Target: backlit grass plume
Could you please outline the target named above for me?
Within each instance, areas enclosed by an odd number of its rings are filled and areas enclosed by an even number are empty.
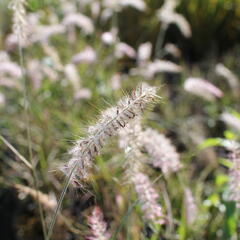
[[[135,175],[143,170],[144,166],[144,162],[145,156],[142,154],[141,149],[142,145],[140,140],[142,131],[141,122],[139,118],[136,118],[135,120],[131,122],[128,126],[120,131],[119,132],[119,147],[125,151],[126,160],[124,164],[125,174],[125,178],[127,183],[132,184],[133,182],[132,180]]]
[[[71,158],[62,170],[68,175],[71,174],[71,182],[75,185],[79,186],[82,180],[87,179],[89,170],[93,164],[93,158],[98,155],[99,155],[101,150],[109,138],[117,134],[118,130],[123,128],[132,120],[139,116],[147,105],[157,99],[158,97],[156,94],[156,87],[151,87],[145,84],[140,84],[131,94],[122,99],[118,102],[116,107],[112,107],[102,112],[100,117],[96,124],[88,128],[88,136],[77,141],[74,147],[70,150]]]
[[[170,141],[169,139],[164,136],[164,135],[159,133],[155,130],[149,128],[142,132],[142,143],[148,153],[150,157],[148,161],[150,164],[157,168],[160,168],[165,176],[167,176],[173,172],[176,172],[181,168],[180,157],[174,146]]]
[[[155,189],[153,188],[152,183],[147,175],[143,173],[139,172],[133,176],[132,181],[134,185],[135,190],[137,194],[140,205],[143,212],[144,216],[145,219],[153,222],[156,224],[164,224],[165,222],[164,217],[161,206],[158,202],[159,195]]]
[[[21,43],[25,42],[27,37],[27,30],[26,11],[25,7],[26,3],[26,0],[12,0],[9,5],[9,8],[13,10],[13,33],[18,37],[18,41]]]
[[[34,199],[35,199],[40,202],[45,209],[49,210],[53,210],[56,206],[57,204],[56,199],[54,195],[42,193],[43,192],[34,189],[27,186],[26,186],[19,184],[14,184],[13,186],[21,193],[28,195],[29,195]]]
[[[145,220],[150,221],[156,224],[164,224],[164,215],[162,211],[162,208],[158,201],[159,196],[157,192],[154,188],[152,183],[149,177],[143,172],[144,168],[144,161],[145,157],[143,153],[141,152],[142,144],[141,138],[142,134],[141,122],[138,118],[132,122],[124,129],[120,133],[120,139],[119,143],[120,147],[125,149],[126,155],[125,171],[125,175],[127,182],[133,186],[137,195],[140,206],[144,216]]]
[[[230,146],[231,150],[230,158],[232,161],[232,167],[230,168],[229,175],[229,194],[227,198],[230,201],[235,201],[236,203],[237,208],[240,208],[240,150],[238,145],[233,142],[232,141],[232,146]]]
[[[185,189],[184,187],[184,197],[185,215],[187,225],[191,225],[196,221],[198,214],[198,210],[192,191],[190,190],[191,189],[186,187]]]
[[[132,158],[137,160],[127,161],[128,164],[134,161],[134,166],[137,164],[144,163],[150,164],[156,168],[160,168],[166,177],[170,175],[171,173],[176,172],[183,166],[180,162],[180,156],[176,150],[174,146],[169,139],[162,134],[155,130],[150,128],[145,129],[147,130],[142,130],[140,120],[136,119],[139,120],[133,122],[126,128],[120,131],[120,139],[119,143],[120,147],[124,149],[129,149],[127,148],[133,149],[135,156]],[[128,167],[127,171],[133,173],[134,168],[132,165]],[[143,155],[141,151],[145,151],[148,155]],[[130,153],[133,151],[129,151]]]
[[[95,206],[92,212],[91,216],[88,217],[88,224],[91,230],[91,236],[89,236],[85,239],[90,240],[109,240],[110,238],[110,234],[107,230],[107,224],[104,220],[104,216],[100,208],[101,207]]]

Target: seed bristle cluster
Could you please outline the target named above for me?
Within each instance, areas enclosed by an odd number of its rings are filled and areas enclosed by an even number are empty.
[[[100,208],[101,207],[95,206],[92,212],[92,215],[88,217],[88,224],[90,228],[91,232],[91,236],[89,236],[88,235],[87,240],[109,240],[110,238],[110,234],[107,230],[107,225],[105,221],[104,222],[103,214]]]
[[[119,133],[120,138],[119,139],[119,147],[125,151],[126,160],[124,164],[126,182],[132,184],[132,177],[143,169],[144,157],[144,156],[141,151],[141,147],[142,147],[141,143],[139,140],[142,130],[141,124],[139,118],[137,118],[129,124],[126,128],[122,129]]]
[[[170,140],[163,135],[152,129],[149,128],[142,132],[142,143],[149,155],[148,162],[157,168],[160,168],[165,176],[168,176],[170,173],[178,171],[181,167],[180,158],[175,148],[171,143]]]
[[[229,173],[229,178],[230,176],[229,183],[229,191],[228,200],[231,201],[235,201],[238,208],[240,208],[240,151],[239,147],[235,146],[234,146],[231,153],[230,158],[232,161],[232,166]]]
[[[98,155],[103,147],[106,143],[109,138],[117,134],[119,129],[123,128],[131,121],[137,116],[141,115],[144,109],[148,104],[153,102],[158,97],[156,94],[156,87],[151,87],[146,84],[141,84],[133,91],[131,95],[126,97],[119,101],[116,107],[112,107],[102,112],[100,117],[96,124],[88,128],[88,136],[76,142],[75,146],[69,152],[72,156],[70,160],[67,164],[62,170],[68,175],[70,173],[72,168],[74,168],[71,178],[71,182],[75,185],[79,185],[81,181],[88,177],[88,170],[92,167],[93,163],[93,158]]]
[[[129,124],[127,128],[120,130],[120,141],[119,143],[120,147],[125,149],[126,156],[125,169],[125,175],[127,182],[133,186],[137,194],[140,205],[144,215],[145,220],[151,221],[157,224],[164,224],[164,217],[161,206],[158,204],[157,200],[159,196],[155,189],[154,189],[150,180],[148,176],[143,172],[145,157],[141,150],[143,146],[141,137],[142,133],[141,123],[139,117],[137,119]]]
[[[9,5],[9,8],[13,10],[13,32],[18,38],[19,43],[20,41],[20,45],[24,43],[26,41],[27,37],[27,31],[28,27],[27,26],[26,15],[26,11],[25,7],[26,3],[26,0],[12,0]]]
[[[184,200],[186,223],[189,225],[191,225],[196,221],[198,213],[198,209],[193,195],[191,189],[186,187],[185,189],[184,187]]]
[[[156,130],[149,128],[142,130],[140,121],[138,118],[137,121],[134,121],[121,131],[120,132],[120,137],[119,144],[121,148],[125,149],[129,148],[128,159],[132,159],[133,162],[135,157],[139,163],[140,160],[143,163],[151,164],[153,167],[161,169],[165,177],[168,177],[171,173],[176,172],[183,166],[180,162],[180,157],[174,146],[169,139],[162,134],[158,133]],[[132,162],[130,161],[127,161],[128,165],[131,163],[131,167],[129,166],[128,168],[131,173],[131,169],[133,169]],[[145,157],[142,153],[143,151],[147,153]],[[130,156],[134,153],[134,157]]]
[[[156,224],[164,224],[164,216],[162,212],[162,208],[157,202],[159,196],[155,189],[154,189],[150,180],[148,176],[145,174],[139,172],[139,173],[135,174],[132,179],[135,188],[136,194],[137,192],[138,197],[145,219],[148,220],[152,221]]]

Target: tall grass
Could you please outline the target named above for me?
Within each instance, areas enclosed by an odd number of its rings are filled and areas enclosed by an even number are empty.
[[[31,236],[48,239],[68,238],[70,233],[74,238],[85,239],[134,239],[180,239],[184,240],[191,239],[238,239],[238,227],[239,211],[237,207],[238,185],[238,157],[232,158],[233,150],[228,146],[239,142],[238,70],[238,48],[221,58],[211,55],[212,49],[210,42],[222,49],[229,48],[221,44],[224,38],[232,46],[239,31],[235,32],[239,5],[235,2],[205,0],[201,1],[180,1],[178,6],[166,10],[169,14],[159,16],[164,1],[145,1],[147,7],[139,9],[127,1],[113,6],[111,1],[93,1],[85,5],[85,1],[56,1],[14,0],[13,11],[3,12],[7,20],[1,22],[2,32],[0,45],[3,50],[0,54],[0,93],[3,97],[0,103],[0,140],[5,144],[0,146],[1,168],[0,186],[18,188],[21,207],[30,202],[20,200],[27,194],[37,201],[37,206],[40,217],[23,212],[24,217],[19,236],[27,239],[25,223],[42,221],[42,231],[39,235],[33,226]],[[61,193],[56,207],[43,212],[44,201],[50,197],[49,192]],[[187,34],[175,19],[188,20],[192,35]],[[159,86],[162,101],[143,113],[148,104],[155,103],[159,98],[156,93]],[[202,63],[194,64],[186,60],[202,58],[207,52],[209,57]],[[93,31],[84,31],[84,18],[92,25]],[[21,69],[21,78],[11,70],[13,66]],[[71,14],[83,21],[69,21]],[[103,40],[102,33],[113,38],[108,41]],[[88,55],[86,49],[90,49],[94,57],[90,59]],[[136,88],[142,80],[148,83]],[[220,37],[211,42],[216,33]],[[102,231],[92,233],[100,227]],[[146,43],[149,48],[141,48]],[[14,21],[9,24],[10,16]],[[171,4],[171,0],[164,3]]]

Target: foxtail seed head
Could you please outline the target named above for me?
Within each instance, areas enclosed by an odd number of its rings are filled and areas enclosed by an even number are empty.
[[[67,175],[71,173],[71,169],[74,168],[74,170],[71,177],[71,181],[73,184],[78,186],[82,180],[87,179],[88,175],[88,170],[92,167],[93,163],[93,158],[98,155],[99,155],[101,150],[108,140],[111,137],[117,134],[118,130],[124,128],[127,124],[138,116],[142,114],[143,111],[149,103],[153,103],[157,98],[159,98],[156,94],[156,87],[151,87],[145,84],[141,84],[132,93],[132,94],[122,99],[118,102],[116,107],[112,107],[102,112],[100,117],[96,124],[88,128],[88,136],[77,141],[74,147],[70,150],[71,158],[64,168],[62,169]]]

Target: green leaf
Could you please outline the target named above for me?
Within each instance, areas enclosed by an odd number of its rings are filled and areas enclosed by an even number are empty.
[[[221,164],[226,167],[229,168],[233,167],[232,166],[232,162],[229,160],[228,159],[220,158],[220,164]]]
[[[223,139],[217,138],[209,138],[207,139],[202,143],[199,145],[200,150],[210,147],[217,146],[221,146],[222,140]]]
[[[229,149],[230,148],[234,145],[232,144],[236,144],[237,143],[232,141],[232,140],[220,138],[209,138],[207,139],[202,143],[198,146],[200,150],[202,150],[209,147],[221,146]]]
[[[224,221],[223,233],[222,240],[231,239],[236,232],[237,230],[237,214],[236,207],[234,202],[228,202],[224,205],[226,205],[226,209]]]
[[[236,135],[232,132],[228,130],[227,130],[225,131],[224,132],[224,137],[229,140],[232,140],[236,139]]]
[[[236,117],[240,119],[240,113],[239,113],[235,111],[233,111],[232,114]]]
[[[220,187],[225,184],[228,180],[228,176],[224,174],[220,174],[216,176],[215,181],[216,185],[219,187]]]
[[[214,193],[215,194],[210,195],[208,199],[211,203],[211,205],[216,206],[220,203],[220,199],[218,194]]]
[[[28,5],[27,5],[30,10],[32,11],[36,11],[40,9],[44,6],[44,0],[29,0],[28,3]]]

